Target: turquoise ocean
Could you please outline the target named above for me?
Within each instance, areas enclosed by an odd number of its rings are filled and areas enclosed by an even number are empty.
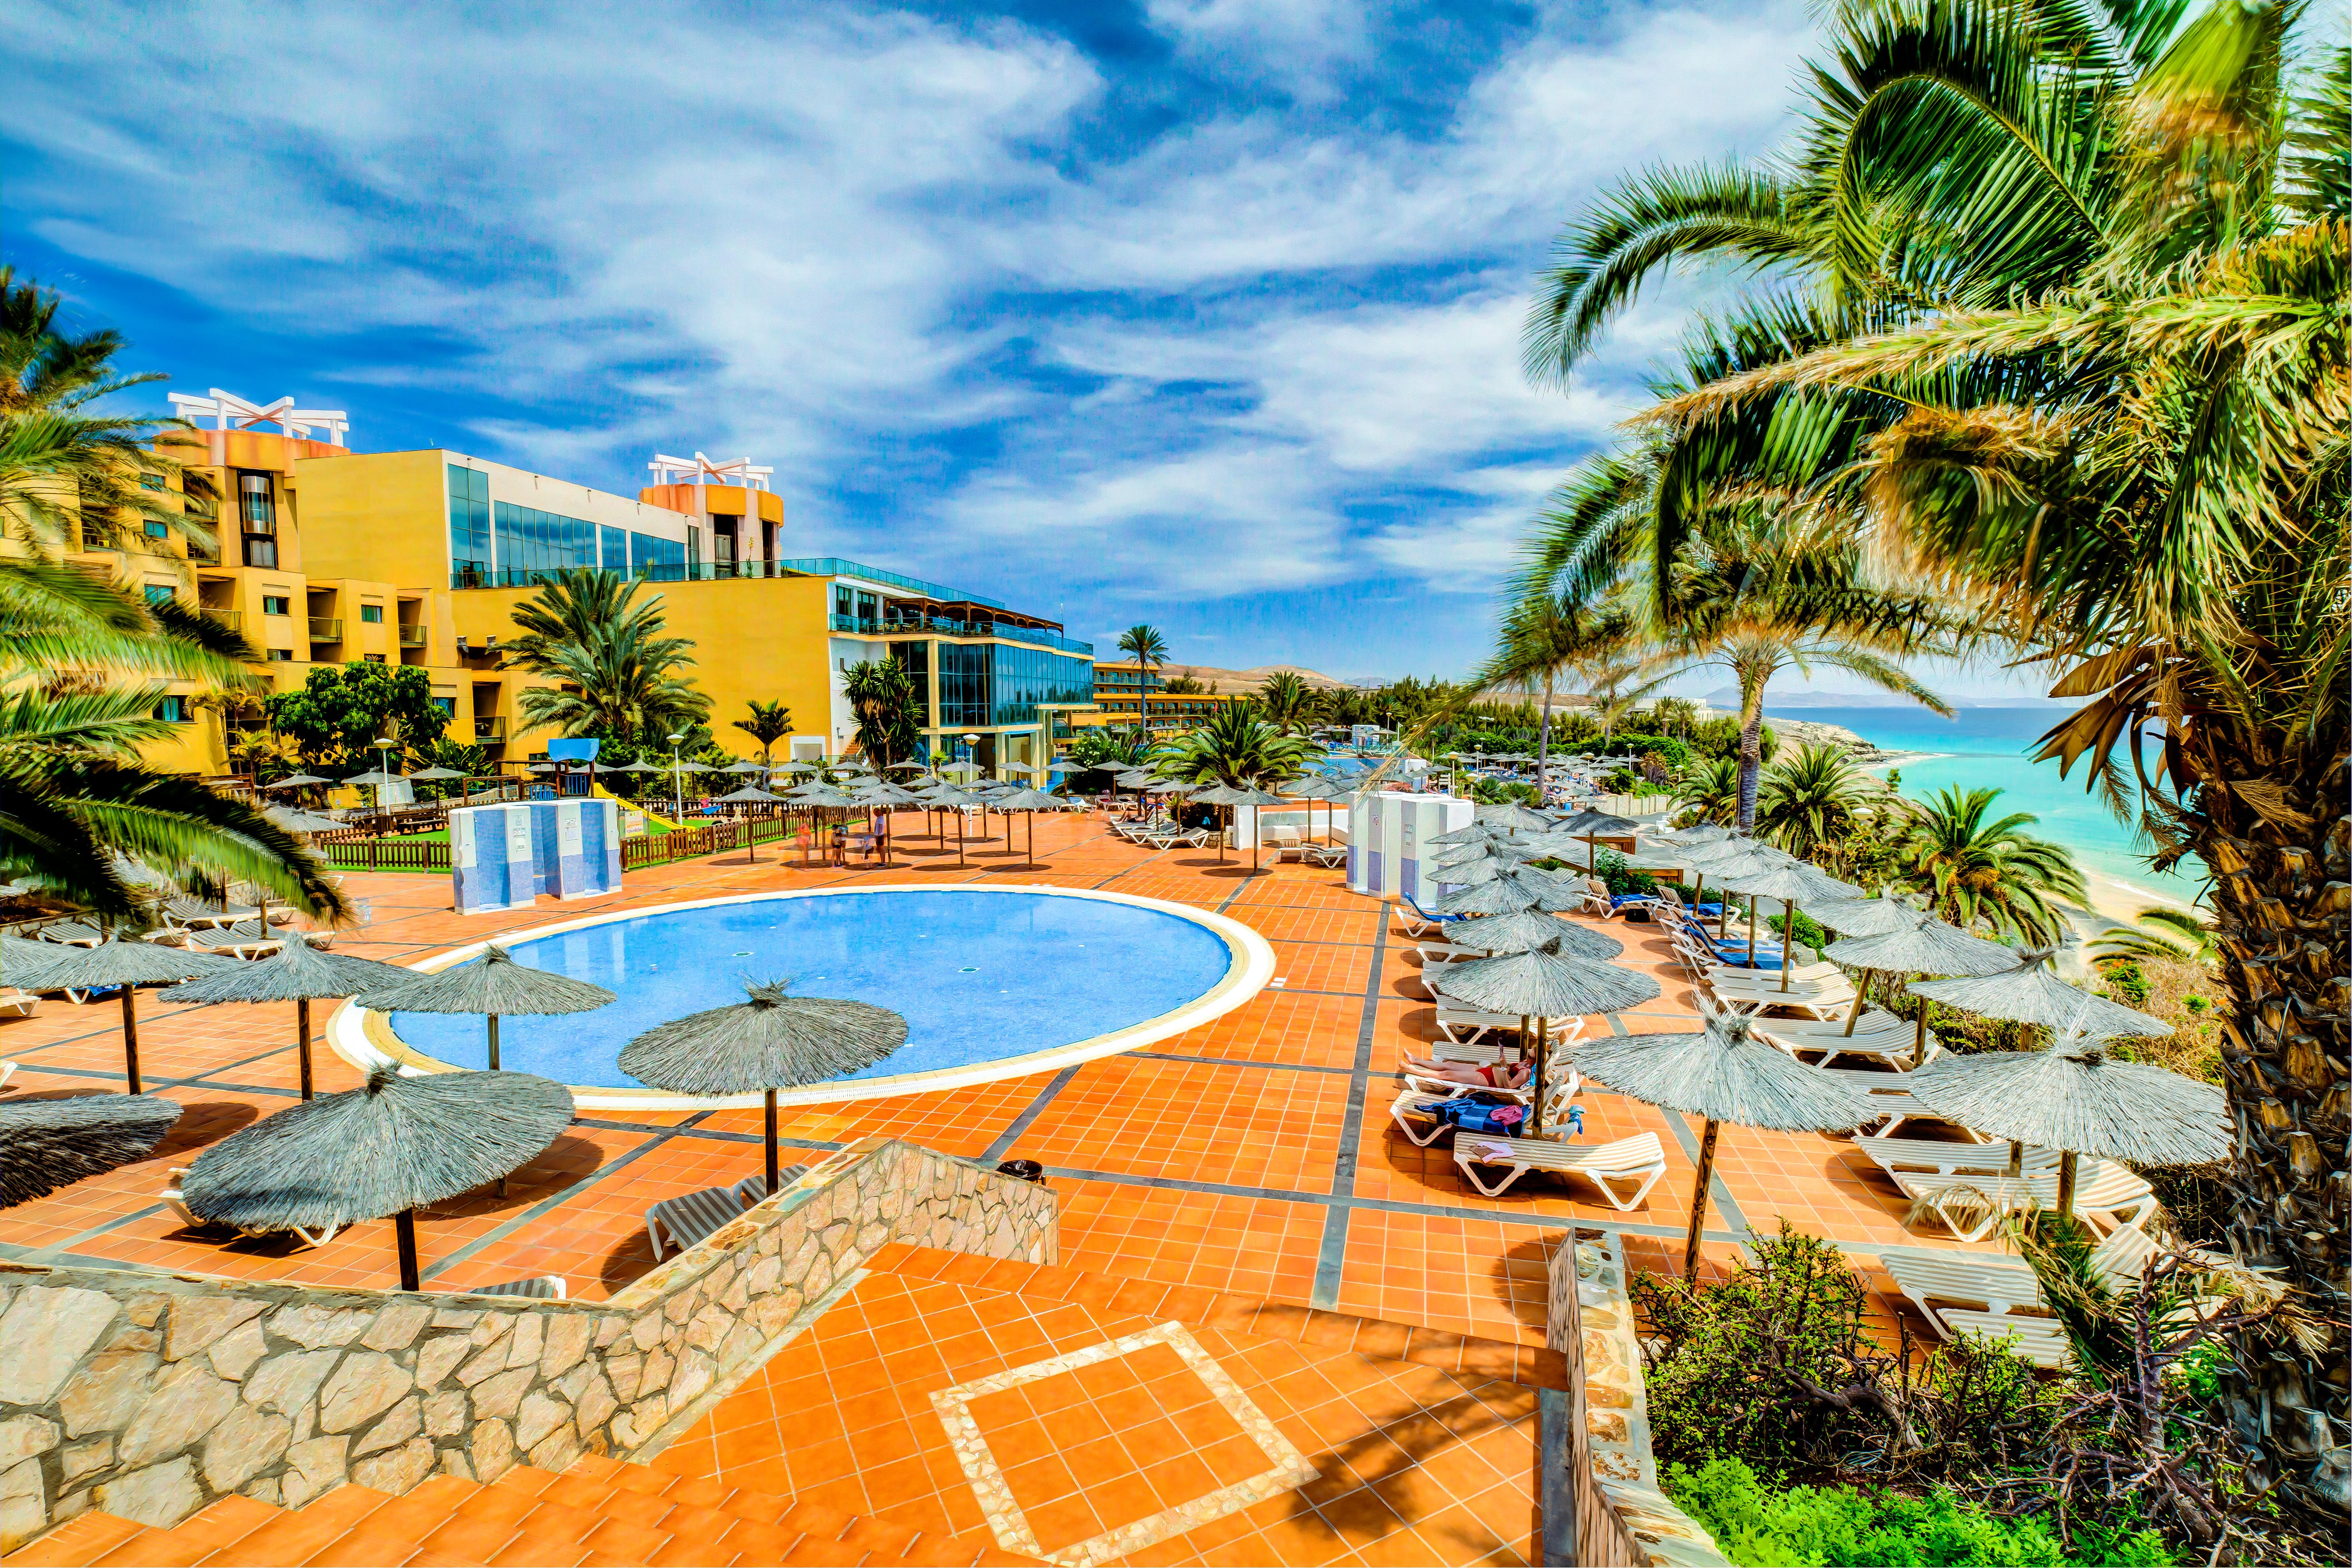
[[[2151,871],[2128,824],[2118,820],[2099,797],[2086,792],[2084,763],[2062,779],[2057,763],[2029,761],[2040,736],[2067,712],[2059,706],[1958,707],[1950,721],[1914,707],[1804,707],[1775,710],[1767,700],[1767,717],[1839,724],[1885,750],[1933,753],[1897,764],[1900,793],[1912,799],[1927,799],[1946,786],[1999,789],[1995,816],[2024,811],[2038,819],[2027,832],[2067,845],[2083,868],[2135,889],[2173,901],[2196,902],[2202,889],[2204,868],[2192,859],[2169,875]]]

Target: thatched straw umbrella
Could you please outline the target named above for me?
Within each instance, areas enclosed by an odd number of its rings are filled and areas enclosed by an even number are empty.
[[[748,1001],[692,1015],[645,1032],[624,1047],[618,1059],[621,1069],[648,1085],[676,1092],[707,1096],[764,1093],[767,1190],[772,1195],[779,1184],[777,1090],[845,1077],[881,1060],[905,1043],[908,1027],[903,1016],[887,1009],[853,1000],[792,996],[787,980],[746,986]]]
[[[1619,940],[1582,926],[1534,912],[1516,912],[1469,920],[1450,927],[1444,934],[1451,944],[1496,955],[1529,951],[1545,951],[1605,962],[1620,957],[1625,949]]]
[[[1587,959],[1537,949],[1447,966],[1442,980],[1444,994],[1489,1011],[1520,1015],[1523,1037],[1529,1018],[1534,1019],[1535,1054],[1529,1133],[1541,1133],[1544,1098],[1543,1089],[1548,1018],[1557,1016],[1588,1016],[1617,1012],[1660,996],[1662,988],[1654,978]]]
[[[1907,987],[1913,994],[1988,1016],[2111,1037],[2160,1037],[2173,1032],[2170,1025],[2108,999],[2089,994],[2058,978],[2049,968],[2057,948],[2044,947],[2019,951],[2016,968],[1990,975],[1914,982]],[[2014,1176],[2021,1173],[2022,1144],[2012,1141],[2008,1174]]]
[[[1259,810],[1286,804],[1286,797],[1283,794],[1263,788],[1254,783],[1233,787],[1229,805],[1235,807],[1245,806]],[[1252,869],[1255,874],[1259,868],[1264,833],[1254,830],[1252,847]]]
[[[1024,864],[1034,868],[1034,824],[1035,812],[1065,810],[1068,804],[1067,800],[1045,791],[1024,787],[998,796],[992,803],[996,809],[1008,814],[1008,846],[1010,842],[1009,822],[1011,814],[1017,812],[1024,815],[1028,823],[1028,842],[1024,855]]]
[[[1246,792],[1221,783],[1217,783],[1193,790],[1189,798],[1192,804],[1225,807],[1238,804],[1248,795]],[[1223,834],[1220,832],[1217,842],[1218,864],[1223,865]]]
[[[1522,912],[1541,908],[1546,896],[1513,877],[1497,877],[1483,883],[1459,888],[1440,897],[1433,911],[1442,915],[1496,915]]]
[[[415,977],[409,971],[365,958],[321,952],[297,935],[271,957],[238,964],[163,992],[164,1001],[208,1005],[291,1001],[296,1004],[300,1098],[314,1099],[310,1022],[310,1001],[353,996],[366,991],[404,984]]]
[[[1551,817],[1514,802],[1496,804],[1478,804],[1474,808],[1474,822],[1508,831],[1536,832],[1550,829],[1554,825]]]
[[[748,784],[725,795],[714,797],[714,804],[751,805],[765,804],[786,804],[785,799],[756,785]],[[745,821],[749,863],[756,863],[756,823],[747,816]],[[726,769],[721,772],[734,772],[736,769]],[[752,764],[755,772],[758,765]]]
[[[1309,829],[1311,836],[1313,803],[1320,802],[1325,805],[1327,827],[1322,842],[1329,841],[1334,803],[1350,797],[1355,792],[1337,781],[1321,774],[1309,773],[1284,784],[1284,793],[1292,797],[1308,802]]]
[[[1827,900],[1814,906],[1814,920],[1830,931],[1844,937],[1871,938],[1909,929],[1919,910],[1889,886],[1878,899]],[[1867,1003],[1868,985],[1874,971],[1864,965],[1856,984],[1856,996],[1848,1016],[1844,1032],[1849,1037]]]
[[[289,832],[308,837],[321,833],[343,830],[349,825],[337,818],[298,808],[274,805],[264,808],[263,815],[267,819]]]
[[[16,984],[29,990],[86,989],[120,986],[122,1033],[130,1092],[134,1095],[143,1092],[139,1063],[135,993],[138,986],[173,984],[237,966],[237,960],[115,936],[89,948],[52,946],[56,956],[45,963],[27,959],[30,973],[18,976]]]
[[[908,805],[919,805],[923,804],[922,796],[887,780],[877,778],[862,782],[853,792],[859,803],[870,810],[878,809],[882,815],[881,834],[883,867],[888,868],[890,840],[892,837],[890,818],[894,808]]]
[[[982,804],[979,798],[943,784],[927,792],[929,801],[937,807],[952,813],[959,827],[957,838],[960,868],[967,865],[964,812],[967,807]]]
[[[2078,1154],[2123,1161],[2140,1166],[2183,1166],[2218,1163],[2231,1156],[2233,1131],[2223,1090],[2163,1069],[2117,1059],[2108,1054],[2106,1040],[2086,1029],[2086,1008],[2046,1051],[1954,1054],[1906,1076],[1904,1088],[1932,1114],[2012,1142],[2011,1173],[2018,1168],[2016,1147],[2028,1143],[2061,1151],[2056,1209],[2063,1215],[2072,1213]]]
[[[492,944],[476,960],[431,973],[400,971],[402,980],[360,994],[361,1005],[384,1013],[479,1014],[487,1016],[487,1060],[488,1071],[499,1071],[499,1020],[502,1016],[553,1016],[593,1010],[615,1000],[614,994],[594,984],[517,963],[502,946]]]
[[[1584,1077],[1668,1111],[1705,1118],[1685,1250],[1685,1278],[1696,1279],[1706,1200],[1722,1123],[1786,1131],[1841,1131],[1869,1122],[1879,1114],[1861,1091],[1751,1036],[1748,1018],[1732,1016],[1708,1019],[1701,1031],[1691,1034],[1640,1036],[1578,1042],[1570,1056]]]
[[[182,1115],[183,1106],[166,1097],[98,1093],[52,1100],[28,1100],[0,1103],[0,1209],[28,1202],[89,1176],[100,1174],[149,1156]]]
[[[1847,937],[1823,950],[1825,958],[1857,968],[1926,975],[1958,976],[1997,974],[2016,967],[2016,950],[1979,938],[1938,919],[1929,910],[1915,910],[1898,929],[1877,937]],[[1918,1018],[1913,1066],[1917,1067],[1925,1058],[1927,1019],[1924,1004]]]
[[[298,773],[261,786],[265,789],[277,790],[327,784],[336,781],[311,774]]]
[[[533,1075],[500,1072],[456,1072],[408,1078],[379,1066],[362,1088],[324,1097],[272,1115],[211,1147],[197,1158],[182,1183],[183,1201],[198,1219],[251,1230],[336,1227],[363,1220],[394,1215],[402,1290],[421,1289],[414,1210],[503,1179],[554,1142],[572,1119],[572,1097],[564,1086]]]
[[[1836,880],[1802,861],[1776,851],[1753,857],[1762,868],[1750,872],[1735,872],[1726,885],[1749,895],[1748,968],[1756,968],[1757,918],[1755,900],[1769,897],[1784,903],[1780,990],[1788,991],[1796,938],[1796,921],[1800,901],[1813,897],[1857,896],[1861,890]]]

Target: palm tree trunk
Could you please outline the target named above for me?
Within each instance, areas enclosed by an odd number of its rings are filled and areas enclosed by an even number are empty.
[[[2300,766],[2263,756],[2242,732],[2200,723],[2200,737],[2216,754],[2192,817],[2193,847],[2215,877],[2212,897],[2221,971],[2233,1005],[2223,1020],[2222,1068],[2236,1129],[2237,1153],[2225,1177],[2233,1204],[2227,1238],[2242,1263],[2277,1268],[2315,1317],[2340,1323],[2346,1312],[2347,1238],[2344,1060],[2352,1049],[2341,963],[2352,904],[2352,818],[2341,814],[2346,758],[2322,756]],[[2274,1344],[2242,1342],[2223,1377],[2235,1426],[2306,1505],[2342,1509],[2315,1472],[2338,1433],[2350,1424],[2341,1339],[2318,1354],[2282,1338]],[[2223,778],[2274,780],[2282,798],[2259,815],[2240,791],[2216,786]]]
[[[1555,678],[1553,671],[1546,670],[1543,710],[1539,717],[1538,732],[1539,736],[1537,783],[1539,803],[1548,797],[1548,766],[1549,723]]]
[[[1753,833],[1759,789],[1761,760],[1760,735],[1761,729],[1760,689],[1752,697],[1743,695],[1742,728],[1740,732],[1738,812],[1738,829],[1743,834]]]

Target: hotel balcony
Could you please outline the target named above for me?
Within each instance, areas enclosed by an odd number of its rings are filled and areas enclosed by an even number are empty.
[[[475,737],[478,742],[501,742],[506,739],[507,721],[503,716],[478,716],[473,721]]]
[[[232,632],[241,632],[244,620],[243,612],[234,609],[215,608],[209,606],[199,606],[200,612],[204,617]]]
[[[343,636],[343,621],[339,617],[312,616],[309,617],[309,640],[313,643],[340,643]]]
[[[428,646],[428,629],[421,625],[404,623],[398,626],[399,646],[404,648],[420,648]]]

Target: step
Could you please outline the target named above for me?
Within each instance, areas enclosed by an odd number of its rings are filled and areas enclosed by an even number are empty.
[[[1111,1274],[892,1243],[866,1258],[865,1268],[962,1287],[1185,1323],[1232,1332],[1358,1352],[1370,1357],[1430,1365],[1453,1373],[1502,1380],[1540,1389],[1566,1390],[1569,1369],[1560,1352],[1409,1324],[1229,1294],[1197,1287],[1170,1286]]]
[[[203,1568],[277,1568],[305,1563],[314,1554],[350,1532],[371,1514],[395,1500],[390,1493],[351,1483],[327,1492],[295,1510],[280,1510],[277,1516],[202,1560]]]
[[[283,1513],[283,1510],[250,1498],[235,1495],[215,1500],[173,1528],[146,1530],[130,1537],[109,1552],[89,1561],[113,1568],[191,1568],[215,1550],[238,1540]]]
[[[19,1548],[16,1552],[0,1559],[0,1568],[77,1568],[108,1553],[131,1537],[146,1532],[151,1528],[105,1512],[85,1513],[53,1528]]]

